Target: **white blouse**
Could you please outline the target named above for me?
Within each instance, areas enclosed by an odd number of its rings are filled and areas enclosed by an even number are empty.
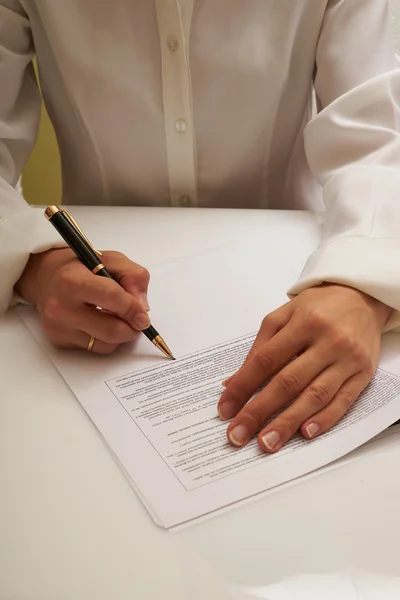
[[[33,224],[32,211],[14,188],[36,138],[41,103],[30,61],[36,53],[44,98],[57,135],[62,163],[64,204],[271,208],[325,210],[323,241],[308,261],[301,276],[289,292],[293,295],[324,280],[346,284],[360,289],[400,310],[400,110],[400,74],[391,40],[387,0],[97,0],[0,0],[0,301],[0,313],[11,303],[13,286],[23,270],[30,253],[41,252],[59,240],[40,214]],[[318,115],[312,114],[314,90]],[[52,204],[53,198],[43,198],[43,204]]]

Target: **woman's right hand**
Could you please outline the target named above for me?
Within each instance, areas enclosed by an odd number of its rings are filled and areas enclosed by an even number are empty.
[[[133,341],[141,331],[149,326],[147,291],[150,276],[147,270],[128,259],[125,255],[115,252],[103,252],[102,262],[117,281],[95,275],[80,263],[73,252],[68,247],[31,255],[26,267],[15,287],[16,292],[29,302],[37,307],[45,333],[52,343],[58,347],[67,348],[87,349],[91,337],[96,338],[91,351],[101,354],[110,354],[121,344]]]

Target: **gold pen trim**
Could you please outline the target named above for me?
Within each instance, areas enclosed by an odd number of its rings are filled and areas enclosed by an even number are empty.
[[[152,342],[166,357],[174,359],[174,357],[171,351],[163,339],[159,334],[158,336],[156,336]]]
[[[60,209],[56,206],[53,205],[46,208],[45,212],[45,216],[47,220],[51,220],[52,217],[58,212],[60,212]]]
[[[45,216],[49,221],[57,213],[59,212],[65,215],[72,225],[82,237],[86,242],[93,252],[102,257],[102,253],[94,248],[90,241],[84,233],[78,224],[69,212],[54,205],[53,205],[46,208],[45,212]]]
[[[92,273],[96,275],[99,271],[105,268],[105,266],[101,263],[98,265],[93,269],[92,268]]]

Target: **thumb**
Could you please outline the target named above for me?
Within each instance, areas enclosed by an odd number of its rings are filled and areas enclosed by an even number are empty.
[[[132,261],[122,253],[108,251],[103,253],[103,262],[110,273],[117,281],[125,291],[137,299],[142,305],[146,312],[150,310],[147,294],[150,277],[149,272],[143,267]]]

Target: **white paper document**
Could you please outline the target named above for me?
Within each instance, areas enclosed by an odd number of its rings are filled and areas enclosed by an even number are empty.
[[[222,391],[221,382],[239,368],[248,352],[263,317],[287,301],[285,292],[296,276],[289,264],[281,263],[266,244],[230,246],[162,265],[153,269],[150,296],[153,323],[167,341],[177,358],[174,362],[162,357],[143,335],[135,346],[127,346],[111,357],[99,357],[89,353],[57,351],[44,339],[35,310],[25,307],[19,309],[22,317],[46,351],[98,429],[139,495],[157,523],[165,527],[172,527],[264,492],[334,461],[378,434],[400,417],[400,358],[396,353],[384,352],[374,380],[346,416],[334,429],[313,441],[306,441],[300,434],[275,455],[266,455],[260,451],[255,440],[243,449],[235,449],[226,442],[226,424],[217,417],[217,403]]]

